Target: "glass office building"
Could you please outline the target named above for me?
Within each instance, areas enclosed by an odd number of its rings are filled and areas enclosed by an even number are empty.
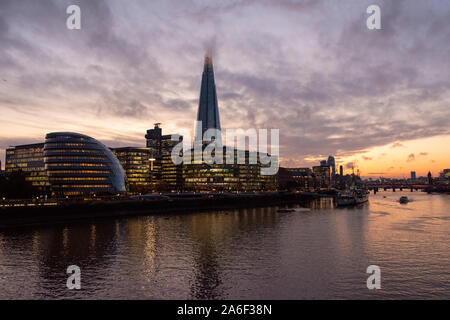
[[[45,170],[44,161],[44,143],[24,145],[11,147],[6,150],[6,159],[5,170],[6,174],[18,172],[22,172],[26,175],[26,180],[30,182],[32,186],[44,192],[48,190],[50,184]]]
[[[203,159],[200,164],[194,163],[194,150],[191,150],[191,162],[183,164],[183,171],[184,189],[188,191],[216,191],[245,192],[275,190],[277,187],[277,175],[265,176],[261,174],[262,165],[259,160],[259,154],[256,154],[257,162],[252,165],[249,160],[252,153],[248,151],[238,151],[237,149],[229,147],[224,147],[223,152],[224,160],[222,164],[207,164]],[[203,149],[208,143],[207,139],[203,140],[203,134],[209,129],[221,129],[213,65],[211,53],[209,51],[205,57],[201,85],[197,117],[197,121],[201,123],[201,127],[195,127],[194,145],[201,145]],[[233,164],[226,164],[225,158],[235,159]],[[219,141],[220,146],[222,137],[218,136],[211,140]],[[237,162],[239,157],[242,157],[241,161]]]
[[[117,148],[111,149],[117,157],[125,172],[126,176],[126,180],[127,190],[131,192],[144,193],[149,192],[151,188],[152,175],[153,171],[157,170],[153,162],[153,156],[150,148],[130,147],[124,147],[122,148]]]
[[[216,129],[221,130],[220,120],[214,73],[212,57],[211,52],[208,51],[205,56],[203,73],[202,74],[202,78],[198,110],[197,117],[197,121],[201,122],[201,128],[196,128],[194,141],[202,143],[203,141],[203,134],[209,129]],[[214,138],[217,140],[221,140],[220,136]]]
[[[44,147],[44,159],[45,169],[48,175],[52,191],[56,196],[77,196],[93,194],[112,194],[126,191],[125,184],[125,173],[117,158],[108,147],[90,137],[76,133],[63,133],[50,133],[46,135],[46,139]]]
[[[222,164],[208,164],[204,161],[200,164],[194,163],[194,150],[191,150],[191,163],[184,163],[183,168],[184,189],[188,191],[246,192],[265,191],[272,191],[277,189],[277,175],[265,176],[261,174],[262,165],[259,160],[259,155],[256,153],[257,161],[255,164],[250,164],[251,153],[248,151],[239,152],[237,149],[224,147],[223,155],[224,159]],[[227,157],[234,158],[233,164],[226,164]],[[238,164],[239,156],[241,161]]]
[[[178,141],[172,141],[172,134],[166,135],[162,135],[161,123],[156,123],[153,129],[147,130],[146,139],[146,144],[150,152],[153,163],[153,168],[151,176],[152,186],[154,187],[159,183],[164,183],[168,190],[179,191],[183,189],[183,176],[182,165],[175,165],[171,158],[172,148],[183,140],[183,136],[178,136]]]

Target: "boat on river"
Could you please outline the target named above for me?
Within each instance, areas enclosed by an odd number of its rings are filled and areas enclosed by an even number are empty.
[[[407,198],[409,197],[403,196],[401,198],[400,196],[399,202],[403,204],[405,204],[409,202],[410,200]]]
[[[336,202],[338,206],[352,206],[360,204],[367,202],[369,198],[367,190],[360,188],[352,188],[352,189],[339,193],[336,198]]]
[[[285,208],[281,209],[278,209],[277,212],[280,213],[287,213],[294,212],[297,210],[290,208]]]

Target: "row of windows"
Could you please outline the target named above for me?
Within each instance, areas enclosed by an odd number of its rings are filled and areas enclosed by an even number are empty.
[[[96,145],[92,143],[79,143],[74,142],[70,143],[48,143],[45,145],[45,149],[49,148],[62,147],[62,148],[69,147],[96,147]]]
[[[150,161],[120,161],[124,166],[135,165],[144,165],[148,166],[150,165]]]
[[[148,174],[139,174],[135,173],[137,174],[129,174],[125,175],[129,178],[134,177],[144,177],[142,176],[147,177],[151,176]]]
[[[43,153],[41,152],[45,149],[43,148],[24,148],[26,149],[21,149],[7,150],[7,154],[9,155],[29,153]]]
[[[108,181],[108,178],[104,177],[69,177],[63,178],[65,177],[59,178],[53,178],[53,177],[49,179],[52,181]]]
[[[16,161],[42,161],[43,159],[43,154],[41,153],[39,154],[29,154],[21,155],[7,156],[7,160],[8,162],[11,161],[11,162]]]
[[[46,164],[46,166],[51,167],[106,167],[106,165],[101,163],[48,163],[50,164]]]
[[[45,172],[43,167],[32,167],[20,168],[12,166],[6,168],[6,172],[10,173],[11,172],[16,172],[20,171],[29,172]]]
[[[53,171],[53,170],[49,172],[52,174],[109,174],[109,171],[102,171],[84,170],[57,170]]]
[[[52,157],[47,157],[47,161],[59,161],[57,160],[66,161],[77,160],[84,161],[82,160],[99,161],[104,161],[108,159],[105,157],[85,156],[50,156]]]
[[[41,168],[43,169],[42,163],[34,164],[36,163],[23,163],[11,164],[9,163],[7,164],[8,168]]]
[[[102,153],[98,150],[79,149],[52,149],[50,150],[46,150],[45,153],[46,155],[56,153],[62,153],[60,154],[69,153],[95,153],[100,154]]]
[[[112,186],[110,185],[59,185],[56,187],[61,188],[81,188],[85,189],[92,188],[109,188]]]
[[[129,158],[141,158],[145,159],[149,157],[150,155],[150,153],[149,152],[139,153],[117,152],[115,152],[118,157]]]

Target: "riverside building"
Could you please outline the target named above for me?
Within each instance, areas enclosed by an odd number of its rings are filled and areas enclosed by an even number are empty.
[[[223,159],[222,163],[208,164],[202,156],[198,164],[194,162],[195,152],[194,148],[190,150],[191,154],[190,162],[183,164],[183,170],[184,190],[191,191],[215,191],[248,192],[270,190],[275,190],[277,187],[277,175],[265,176],[261,174],[262,165],[260,159],[260,154],[256,153],[256,163],[250,164],[250,159],[254,153],[247,150],[238,150],[234,148],[223,146]],[[205,131],[212,129],[221,130],[217,96],[214,75],[213,65],[211,53],[209,51],[205,57],[201,86],[197,118],[197,122],[202,125],[196,127],[194,141],[194,145],[201,145],[202,151],[210,141],[203,141]],[[222,136],[219,134],[210,140],[218,142],[218,146],[222,145]],[[226,158],[235,160],[233,163],[227,163]]]
[[[312,169],[315,180],[315,187],[318,188],[329,188],[331,185],[331,170],[330,166],[321,164],[323,165],[319,166],[314,166]]]
[[[43,192],[44,193],[48,191],[50,185],[48,177],[45,170],[44,161],[44,143],[40,143],[36,144],[30,144],[11,147],[6,150],[6,154],[5,173],[8,174],[22,172],[26,175],[25,179],[31,183],[33,187]]]
[[[174,141],[172,139],[172,135],[162,135],[161,123],[156,123],[153,129],[148,129],[145,137],[147,147],[150,151],[151,165],[150,181],[153,188],[155,188],[159,185],[164,184],[167,191],[181,191],[183,188],[183,168],[181,164],[177,165],[173,162],[171,156],[173,147],[183,141],[183,137],[178,135],[178,140]]]
[[[57,196],[76,196],[110,194],[114,194],[126,191],[125,184],[125,173],[117,158],[108,147],[90,137],[77,133],[59,132],[61,133],[47,133],[44,148],[44,161],[46,170],[53,194]]]
[[[130,147],[124,147],[122,148],[115,148],[111,149],[118,159],[126,175],[126,183],[127,191],[139,193],[148,193],[151,189],[152,173],[155,168],[152,164],[152,159],[153,155],[150,148]]]

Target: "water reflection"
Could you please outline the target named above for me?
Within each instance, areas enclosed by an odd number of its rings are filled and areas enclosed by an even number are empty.
[[[448,210],[450,200],[449,196],[434,196],[418,193],[408,196],[414,200],[406,206],[400,206],[396,201],[401,194],[383,193],[371,197],[369,204],[353,208],[335,209],[331,199],[324,198],[308,204],[310,212],[277,213],[278,207],[271,207],[179,215],[154,216],[86,222],[73,224],[0,230],[0,298],[76,298],[183,299],[258,299],[345,298],[448,297],[450,286],[450,264],[449,243],[450,217]],[[383,291],[371,292],[365,287],[366,269],[369,264],[379,264],[383,271]],[[82,273],[82,291],[68,291],[65,286],[67,278],[66,268],[74,264],[80,266]]]

